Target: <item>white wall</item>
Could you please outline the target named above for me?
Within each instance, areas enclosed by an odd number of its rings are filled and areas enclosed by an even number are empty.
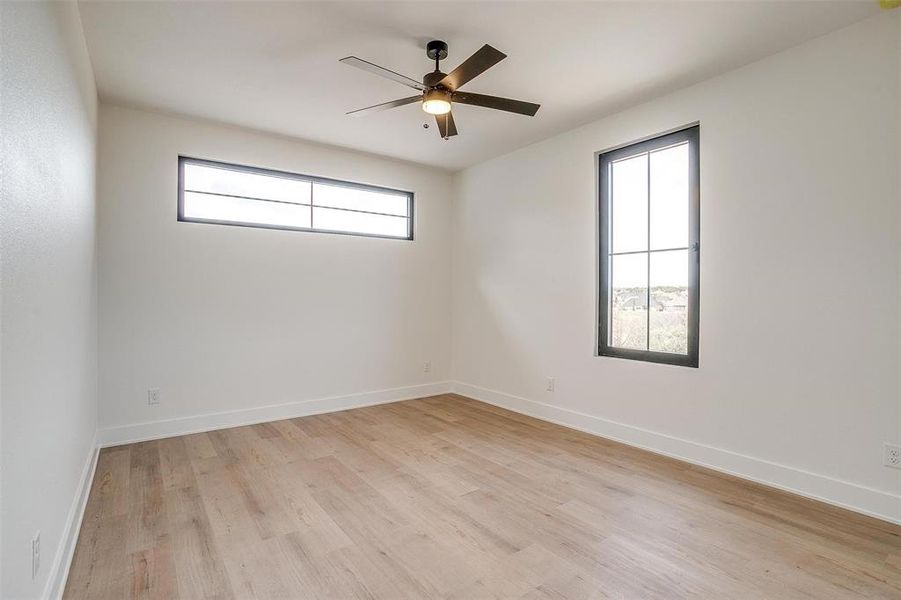
[[[455,178],[453,297],[453,376],[462,392],[888,517],[901,520],[900,473],[881,465],[883,441],[901,442],[899,399],[899,135],[899,11],[886,13],[730,73],[468,169]],[[696,121],[701,123],[701,232],[700,369],[694,369],[595,357],[596,255],[595,152]],[[545,392],[545,376],[556,376],[556,393]]]
[[[265,420],[334,407],[429,393],[428,384],[447,380],[450,348],[450,175],[440,171],[368,155],[210,123],[103,105],[100,122],[100,373],[101,421],[107,443],[251,420]],[[407,241],[178,222],[176,216],[178,154],[400,188],[415,191],[415,241]],[[161,389],[161,405],[147,406],[147,389]],[[305,401],[362,393],[345,403]],[[190,418],[225,411],[240,411],[214,417]],[[423,362],[432,361],[431,373],[423,373]],[[260,408],[285,404],[282,410]],[[369,394],[399,388],[400,392]]]
[[[65,568],[73,518],[77,518],[78,493],[93,454],[97,417],[96,376],[96,308],[95,212],[96,92],[75,3],[2,2],[0,8],[2,27],[2,108],[0,112],[2,159],[0,254],[2,258],[0,364],[2,487],[2,574],[0,594],[3,598],[35,598],[57,586]],[[34,581],[31,576],[31,539],[41,531],[41,568]]]

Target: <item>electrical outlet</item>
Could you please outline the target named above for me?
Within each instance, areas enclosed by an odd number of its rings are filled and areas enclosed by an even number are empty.
[[[426,373],[430,373],[431,369],[431,361],[427,361],[423,363],[423,372]]]
[[[32,561],[31,559],[32,567],[32,579],[35,579],[40,569],[40,531],[38,531],[32,539]]]
[[[885,466],[894,468],[901,469],[901,445],[899,445],[888,443],[884,443],[884,452],[883,463]]]
[[[147,399],[148,405],[160,405],[160,390],[157,388],[152,388],[148,390]]]
[[[546,391],[549,392],[554,392],[555,390],[555,377],[547,377],[546,386]]]

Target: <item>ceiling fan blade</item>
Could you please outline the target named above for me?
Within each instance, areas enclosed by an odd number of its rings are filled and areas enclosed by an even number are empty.
[[[468,92],[456,92],[452,94],[452,101],[457,103],[466,104],[511,112],[530,116],[534,116],[540,108],[539,104],[532,103],[499,97]]]
[[[340,59],[339,61],[347,65],[355,67],[394,81],[421,91],[427,89],[423,84],[413,79],[385,68],[359,58],[352,56]]]
[[[489,45],[486,44],[441,80],[439,84],[453,91],[465,84],[504,59],[507,55]]]
[[[348,112],[347,115],[357,117],[409,104],[422,100],[421,94],[409,97],[395,100]]]
[[[442,138],[446,138],[457,135],[457,131],[452,113],[450,111],[444,115],[435,115],[440,134]]]

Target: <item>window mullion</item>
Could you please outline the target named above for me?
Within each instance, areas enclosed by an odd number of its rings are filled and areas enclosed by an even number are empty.
[[[618,256],[639,254],[648,253],[658,253],[674,251],[694,249],[690,246],[686,246],[684,247],[676,247],[646,250],[625,251],[619,252],[609,252],[608,254],[611,256]]]

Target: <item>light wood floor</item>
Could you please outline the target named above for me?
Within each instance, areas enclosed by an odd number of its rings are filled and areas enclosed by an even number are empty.
[[[65,593],[66,598],[487,598],[895,598],[901,598],[901,528],[456,396],[449,395],[111,448],[102,451]]]

